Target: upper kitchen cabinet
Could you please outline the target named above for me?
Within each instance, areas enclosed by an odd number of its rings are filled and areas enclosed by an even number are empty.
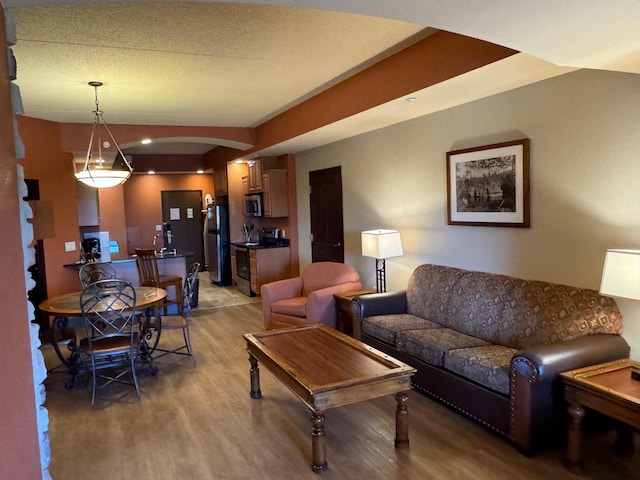
[[[263,192],[262,177],[262,159],[256,159],[248,162],[248,191],[252,193],[253,192]]]
[[[289,213],[288,204],[288,194],[287,173],[287,169],[273,169],[262,172],[263,203],[263,213],[264,217],[288,217]]]
[[[222,167],[215,168],[213,173],[214,181],[214,192],[216,197],[220,196],[224,196],[228,195],[228,184],[227,169],[226,165]]]
[[[80,227],[87,226],[99,226],[99,212],[98,189],[88,186],[78,181],[76,185],[77,189],[78,224]]]

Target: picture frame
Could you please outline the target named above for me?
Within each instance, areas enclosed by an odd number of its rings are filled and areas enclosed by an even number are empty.
[[[446,156],[447,184],[447,219],[448,225],[511,227],[530,228],[530,213],[529,154],[530,140],[525,138],[517,140],[447,152]]]

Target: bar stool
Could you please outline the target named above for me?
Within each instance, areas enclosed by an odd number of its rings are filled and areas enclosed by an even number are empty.
[[[154,249],[143,249],[135,248],[136,257],[136,261],[139,277],[140,285],[166,289],[173,286],[175,290],[175,300],[170,300],[168,295],[162,306],[166,313],[167,306],[174,304],[178,306],[178,313],[182,315],[183,309],[183,280],[181,276],[163,275],[159,274],[157,259]]]

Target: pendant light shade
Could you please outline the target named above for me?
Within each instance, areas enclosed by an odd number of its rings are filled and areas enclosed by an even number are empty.
[[[88,83],[95,88],[95,101],[94,120],[85,161],[82,169],[78,171],[74,159],[74,172],[77,180],[89,186],[96,188],[109,188],[124,183],[129,177],[133,169],[117,143],[103,117],[103,113],[99,108],[97,88],[103,83],[93,81]],[[115,148],[115,152],[107,150],[111,147]]]

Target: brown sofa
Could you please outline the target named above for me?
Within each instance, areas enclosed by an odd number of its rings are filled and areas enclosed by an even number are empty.
[[[562,441],[566,434],[566,410],[557,373],[564,371],[629,356],[629,346],[621,336],[622,317],[614,300],[600,295],[597,291],[537,281],[529,281],[507,276],[434,265],[420,265],[412,274],[406,291],[368,295],[354,299],[352,306],[355,316],[354,337],[416,368],[413,386],[510,439],[525,453]]]

